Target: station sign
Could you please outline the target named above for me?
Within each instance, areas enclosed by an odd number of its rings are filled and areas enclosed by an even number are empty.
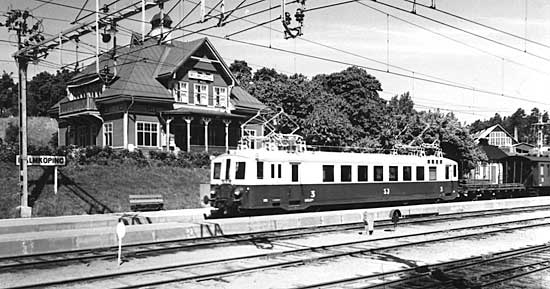
[[[28,155],[27,158],[27,165],[42,166],[65,166],[66,164],[66,157],[62,156],[36,156]],[[20,165],[20,157],[21,156],[17,155],[16,160],[16,165]]]
[[[193,79],[197,79],[201,80],[212,81],[214,80],[214,76],[212,74],[191,70],[189,71],[188,72],[188,78]]]

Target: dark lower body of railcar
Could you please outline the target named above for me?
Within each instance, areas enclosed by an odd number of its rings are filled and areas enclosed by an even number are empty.
[[[246,186],[226,184],[211,187],[212,191],[208,202],[223,215],[233,215],[239,212],[265,211],[277,209],[284,211],[303,211],[314,208],[333,207],[359,207],[365,205],[408,204],[425,203],[454,200],[458,195],[458,182],[441,182],[375,183],[363,184],[359,183],[341,184],[307,184],[285,185],[262,185]]]

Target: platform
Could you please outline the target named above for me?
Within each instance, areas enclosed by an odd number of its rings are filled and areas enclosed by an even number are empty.
[[[165,211],[141,213],[136,216],[132,214],[89,215],[46,218],[18,219],[0,220],[0,257],[108,247],[116,245],[115,226],[121,216],[135,220],[134,225],[127,225],[127,234],[123,241],[125,245],[184,239],[258,232],[274,230],[356,223],[363,221],[363,213],[367,210],[377,221],[391,219],[390,213],[398,208],[402,215],[438,214],[442,215],[454,213],[533,206],[550,205],[550,197],[512,199],[406,206],[309,213],[205,220],[203,216],[207,209]]]

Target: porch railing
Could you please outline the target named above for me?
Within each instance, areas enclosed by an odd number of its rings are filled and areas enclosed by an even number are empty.
[[[79,112],[90,111],[97,111],[97,109],[94,98],[81,98],[83,99],[79,99],[60,104],[60,109],[59,114],[62,115]]]

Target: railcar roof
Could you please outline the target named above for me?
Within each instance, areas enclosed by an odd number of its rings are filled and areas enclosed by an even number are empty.
[[[298,153],[291,153],[284,151],[242,150],[230,151],[230,154],[224,154],[220,156],[234,156],[246,158],[253,158],[263,161],[286,162],[299,161],[318,162],[351,163],[362,162],[366,161],[371,162],[386,162],[390,159],[395,162],[422,162],[429,159],[444,159],[453,162],[452,160],[442,157],[437,157],[434,155],[423,156],[411,155],[397,155],[374,153],[333,152],[309,151]]]

